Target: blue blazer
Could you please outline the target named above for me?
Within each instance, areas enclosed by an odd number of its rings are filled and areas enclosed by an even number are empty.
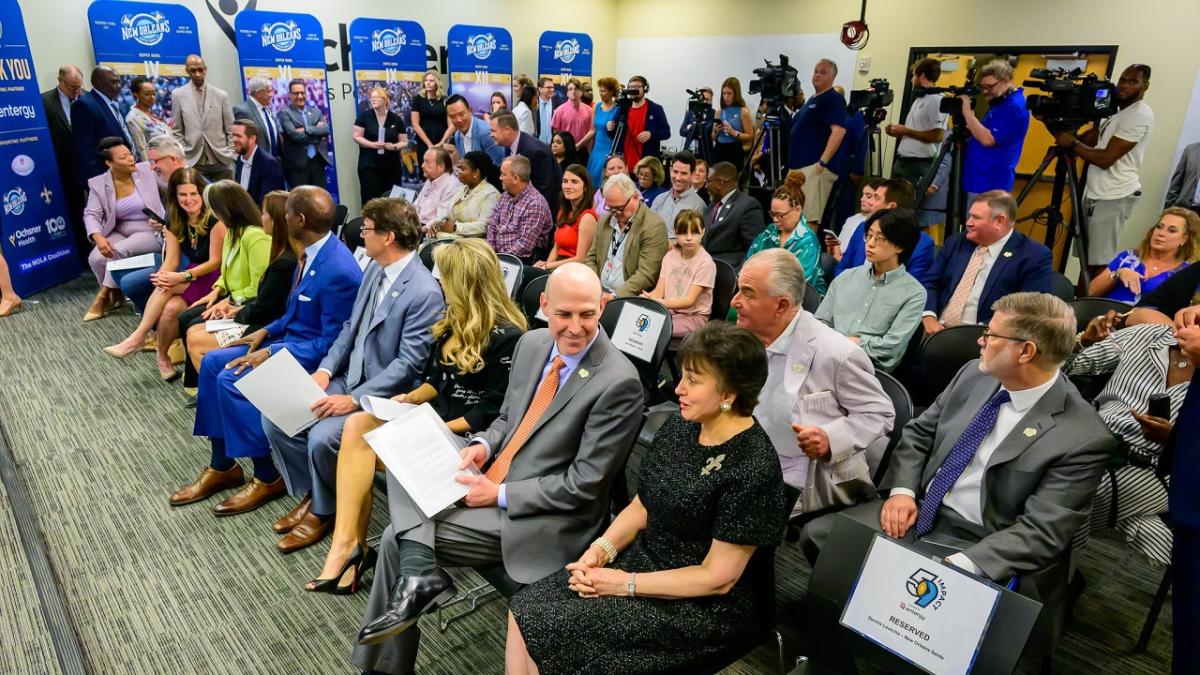
[[[977,323],[988,323],[993,315],[992,304],[1003,296],[1016,292],[1050,292],[1052,275],[1051,252],[1047,247],[1018,232],[1014,231],[990,270],[978,305]],[[924,282],[927,292],[926,310],[940,314],[953,294],[976,247],[960,233],[949,238],[936,258]]]
[[[481,151],[487,154],[494,164],[498,167],[504,159],[504,148],[496,144],[491,136],[489,124],[478,117],[473,117],[470,133],[474,150]],[[465,156],[462,132],[455,131],[453,138],[459,158]]]
[[[348,392],[356,402],[364,395],[389,396],[410,391],[420,383],[432,343],[430,337],[432,326],[443,315],[444,303],[440,285],[414,253],[392,285],[382,291],[384,296],[376,308],[368,308],[367,304],[385,271],[375,262],[369,263],[349,317],[342,325],[337,338],[319,366],[335,376],[346,375],[352,358],[362,358],[362,382],[347,382]],[[365,325],[367,332],[361,355],[354,355],[353,351],[359,332]],[[363,314],[369,311],[373,312],[368,321]]]
[[[307,371],[314,371],[331,347],[350,312],[362,277],[362,273],[350,250],[332,234],[315,257],[307,272],[289,295],[286,308],[282,316],[266,327],[272,354],[285,347]]]
[[[285,185],[281,165],[279,161],[260,146],[256,148],[250,171],[248,190],[256,205],[261,206],[264,196],[274,190],[285,190]],[[239,154],[235,162],[234,180],[240,182],[244,163]]]
[[[101,139],[113,136],[123,138],[132,151],[131,141],[113,115],[101,96],[93,90],[79,97],[71,107],[71,129],[78,162],[78,175],[81,185],[91,178],[106,172],[107,166],[97,157],[97,146]]]
[[[650,132],[651,138],[644,143],[642,155],[661,158],[661,143],[671,137],[671,130],[663,107],[651,100],[646,99],[647,113],[645,130]],[[619,121],[623,114],[622,109],[618,109],[616,120]],[[623,154],[623,149],[614,147],[613,152],[619,154]]]
[[[910,257],[909,261],[905,263],[906,269],[913,277],[923,284],[927,282],[934,259],[935,245],[931,237],[926,232],[921,232],[919,240]],[[865,251],[865,234],[866,222],[859,224],[853,235],[843,256],[835,269],[835,277],[847,270],[861,265],[866,262]]]

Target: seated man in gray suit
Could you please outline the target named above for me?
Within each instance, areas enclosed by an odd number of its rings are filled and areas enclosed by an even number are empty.
[[[779,248],[760,251],[745,262],[739,274],[739,289],[732,302],[738,313],[737,324],[757,335],[767,347],[768,378],[753,414],[767,432],[780,457],[785,483],[801,492],[793,516],[837,505],[851,505],[869,499],[875,490],[866,457],[867,446],[891,430],[895,416],[894,407],[878,381],[871,360],[855,342],[822,323],[801,307],[806,285],[804,271],[794,253]]]
[[[643,405],[642,390],[635,368],[598,328],[602,291],[595,273],[580,263],[568,263],[552,272],[540,301],[549,327],[528,332],[520,339],[513,356],[512,374],[498,419],[462,451],[463,466],[476,465],[485,473],[458,479],[471,486],[464,505],[425,518],[393,476],[387,476],[391,524],[382,537],[378,568],[352,663],[366,672],[412,673],[420,632],[412,629],[421,614],[455,595],[454,583],[437,564],[481,566],[499,563],[513,580],[526,585],[564,567],[600,533],[608,519],[610,486],[621,470],[638,428]]]
[[[334,523],[337,456],[346,417],[359,409],[361,396],[387,397],[417,387],[431,348],[431,328],[444,309],[441,287],[414,254],[420,239],[420,226],[413,206],[402,200],[377,198],[363,207],[363,242],[372,263],[368,265],[348,320],[312,378],[329,394],[312,405],[320,422],[291,438],[264,417],[261,421],[277,465],[281,467],[290,494],[304,497],[294,509],[277,521],[272,529],[285,535],[276,545],[285,554],[318,542],[330,532]]]
[[[290,105],[279,112],[277,120],[283,137],[282,148],[282,163],[289,190],[305,184],[326,188],[326,167],[332,164],[329,152],[328,140],[330,127],[319,108],[307,106],[307,85],[304,80],[294,79],[289,84]]]
[[[705,213],[705,230],[701,243],[713,259],[725,261],[736,269],[740,266],[754,240],[767,227],[761,205],[756,199],[738,188],[738,168],[727,162],[718,162],[711,167],[706,187],[712,198],[712,204]]]
[[[876,500],[842,512],[887,534],[931,549],[952,564],[1001,583],[1020,576],[1019,591],[1043,602],[1053,641],[1057,605],[1061,606],[1066,587],[1064,552],[1087,517],[1094,492],[1117,444],[1092,406],[1084,400],[1059,370],[1074,348],[1076,318],[1064,301],[1045,293],[1020,292],[1003,297],[993,304],[994,313],[981,340],[981,359],[966,364],[932,406],[906,426],[880,490],[886,501]],[[802,547],[810,560],[815,560],[832,527],[834,515],[813,520],[801,534]]]

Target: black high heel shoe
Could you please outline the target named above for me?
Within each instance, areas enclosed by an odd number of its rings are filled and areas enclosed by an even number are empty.
[[[373,549],[368,548],[364,551],[365,544],[359,543],[338,573],[332,578],[314,578],[304,587],[306,591],[320,593],[327,593],[335,595],[350,595],[357,592],[360,581],[365,574],[373,568],[377,560],[377,552]],[[354,571],[351,582],[348,586],[339,585],[340,580],[352,567]]]

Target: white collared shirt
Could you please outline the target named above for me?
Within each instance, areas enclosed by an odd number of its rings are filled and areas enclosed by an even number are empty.
[[[383,288],[381,292],[377,294],[372,311],[373,313],[381,305],[389,289],[393,286],[400,275],[414,257],[413,253],[409,252],[399,259],[383,268]]]
[[[250,179],[255,152],[251,152],[248,158],[246,157],[240,157],[242,164],[239,180],[241,186],[248,191],[249,187]]]
[[[324,245],[333,236],[331,231],[318,241],[304,249],[305,261],[301,275],[301,279],[308,273],[316,257]]]
[[[1004,248],[1014,231],[1010,230],[1005,236],[987,247],[981,267],[965,303],[962,316],[962,324],[973,324],[977,323],[979,303],[990,272],[997,258],[1002,254]]]

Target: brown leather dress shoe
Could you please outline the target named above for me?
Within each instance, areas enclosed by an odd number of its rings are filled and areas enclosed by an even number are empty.
[[[311,506],[311,495],[306,495],[294,508],[274,523],[272,529],[279,534],[284,534],[292,530],[301,520],[304,516],[308,514]]]
[[[231,468],[224,471],[219,471],[206,467],[197,480],[181,489],[170,497],[170,504],[175,507],[204,500],[218,492],[240,486],[244,483],[244,475],[240,465],[236,464]]]
[[[227,516],[245,513],[256,509],[286,494],[286,487],[281,476],[271,483],[266,483],[258,479],[254,478],[235,494],[214,507],[213,511],[216,516]]]
[[[294,528],[277,542],[277,549],[282,553],[290,553],[307,547],[317,543],[327,536],[333,530],[334,520],[331,516],[324,523],[315,515],[308,511]]]

